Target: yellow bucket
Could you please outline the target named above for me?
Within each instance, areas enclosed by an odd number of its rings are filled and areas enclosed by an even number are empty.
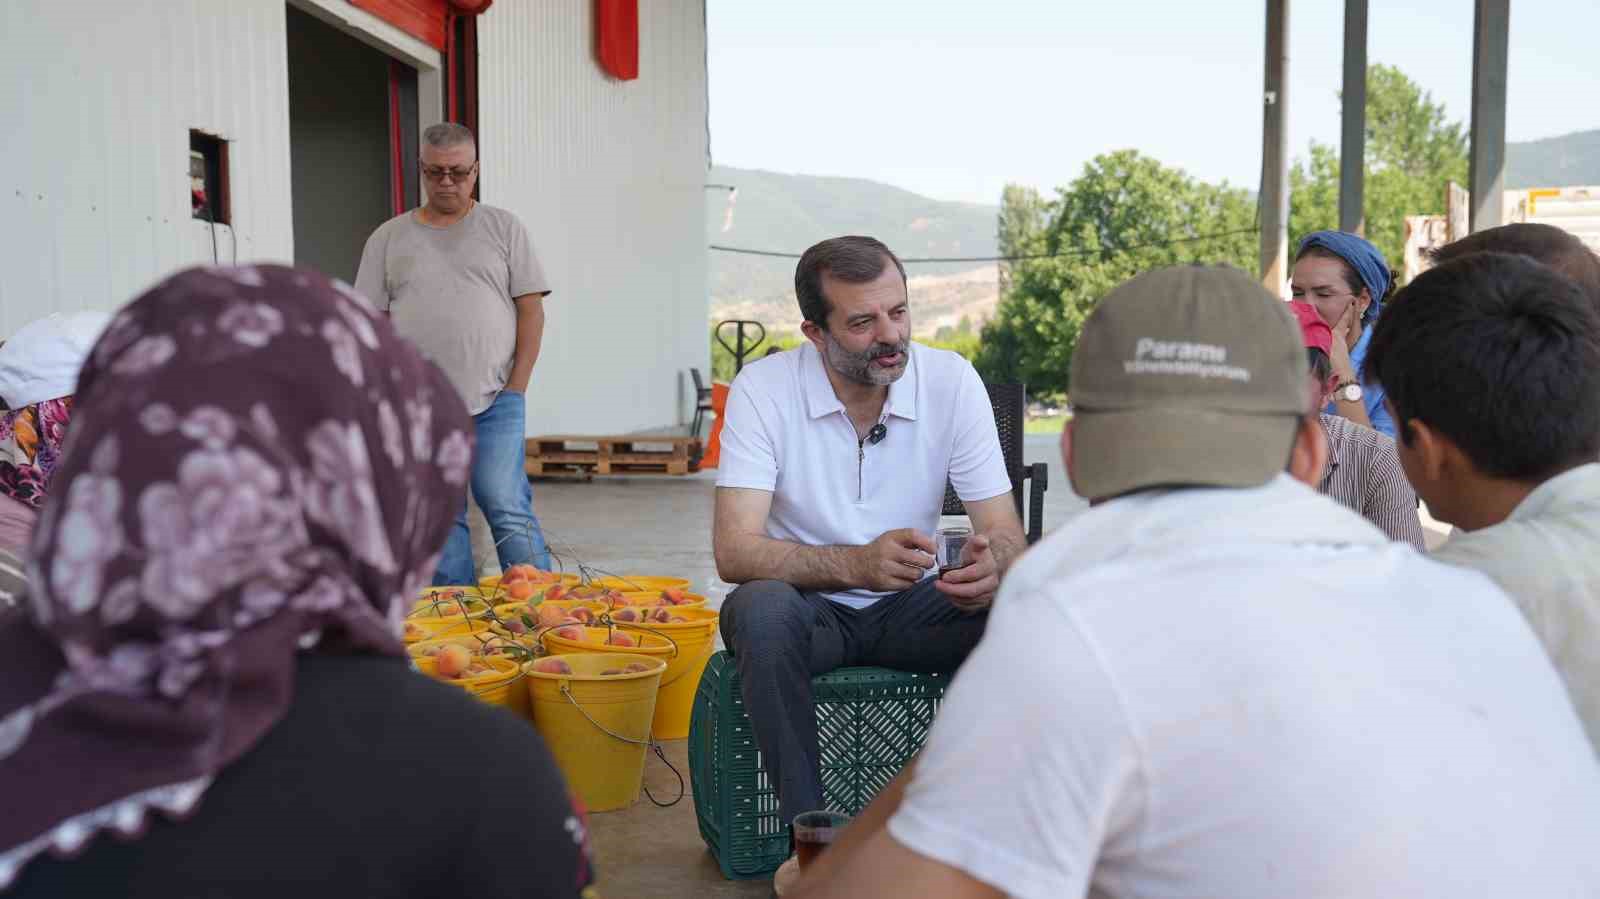
[[[454,617],[432,617],[408,618],[405,622],[403,633],[403,641],[408,645],[431,639],[453,635],[489,631],[489,623],[479,620],[470,620],[456,616]]]
[[[657,740],[674,740],[688,738],[692,710],[701,676],[713,653],[715,637],[719,626],[719,612],[700,608],[677,606],[667,608],[670,614],[685,617],[688,621],[667,623],[647,622],[643,625],[676,641],[678,652],[670,661],[662,679],[653,717],[651,736]]]
[[[408,614],[410,618],[433,617],[461,617],[463,605],[469,615],[483,610],[487,606],[482,592],[476,588],[466,587],[447,587],[443,588],[433,588],[423,593],[423,598],[416,602]]]
[[[431,658],[434,651],[446,645],[460,645],[475,655],[494,656],[507,654],[494,651],[496,643],[504,644],[514,642],[505,636],[485,631],[471,634],[463,633],[452,636],[429,639],[407,645],[406,649],[409,656],[414,659]]]
[[[577,653],[590,653],[631,654],[655,657],[670,662],[676,654],[674,643],[665,637],[643,632],[632,626],[618,626],[613,629],[602,627],[582,627],[583,640],[574,640],[558,635],[559,628],[542,632],[542,642],[548,652],[557,655]],[[611,630],[626,633],[641,644],[636,646],[613,645],[606,643]]]
[[[634,606],[661,607],[683,609],[690,608],[700,608],[705,606],[706,598],[702,595],[685,592],[686,602],[679,604],[672,604],[663,597],[661,591],[623,591],[622,595],[627,605]]]
[[[581,607],[589,610],[596,617],[609,610],[604,603],[584,601],[546,601],[532,608],[523,603],[511,603],[495,606],[494,613],[504,621],[514,621],[526,626],[520,619],[525,615],[538,624],[538,607],[551,606],[560,608],[569,613],[574,609]]]
[[[486,592],[493,593],[501,584],[502,578],[500,574],[479,578],[479,588]],[[559,583],[573,585],[581,583],[581,578],[578,574],[568,573],[556,573],[556,579],[553,583]],[[535,586],[548,586],[546,583]]]
[[[630,576],[601,577],[591,581],[591,585],[623,591],[638,592],[657,592],[667,589],[681,589],[687,591],[691,582],[686,578],[658,576]]]
[[[493,673],[461,678],[442,678],[437,676],[432,656],[413,657],[413,663],[420,672],[443,683],[459,687],[482,702],[505,708],[524,718],[529,718],[528,694],[520,682],[526,677],[521,666],[511,660],[497,657],[483,657],[480,661],[494,669]]]
[[[659,681],[666,666],[660,659],[640,655],[609,653],[576,653],[560,657],[574,670],[570,675],[528,671],[526,678],[532,721],[543,737],[569,785],[591,812],[625,809],[636,801],[641,791],[646,750]],[[599,671],[621,667],[631,662],[646,664],[649,671],[602,676]]]

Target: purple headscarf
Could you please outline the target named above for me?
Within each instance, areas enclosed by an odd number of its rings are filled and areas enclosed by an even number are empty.
[[[450,382],[349,288],[313,273],[279,266],[189,270],[156,287],[124,309],[97,343],[81,374],[73,424],[31,547],[28,616],[0,628],[0,792],[8,812],[0,818],[0,889],[40,851],[75,852],[104,828],[136,836],[151,808],[178,818],[190,814],[217,773],[249,751],[287,713],[298,653],[307,650],[403,655],[399,617],[429,579],[463,496],[471,455],[471,421]]]

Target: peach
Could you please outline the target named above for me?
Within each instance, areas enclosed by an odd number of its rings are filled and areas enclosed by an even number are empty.
[[[463,675],[472,663],[471,655],[465,647],[455,644],[450,644],[440,648],[436,656],[436,671],[441,677],[457,678]]]
[[[532,598],[535,592],[535,587],[531,583],[524,581],[518,581],[511,584],[506,591],[509,598],[514,601],[525,601]]]
[[[641,620],[640,612],[632,608],[622,608],[612,613],[613,620],[621,622],[637,622]]]
[[[537,610],[537,623],[540,628],[560,626],[568,616],[566,610],[558,606],[546,603],[539,606]]]
[[[534,566],[526,564],[517,564],[509,567],[505,572],[502,578],[502,583],[512,583],[520,581],[532,581],[539,571]]]
[[[569,675],[573,673],[571,667],[566,661],[556,657],[546,657],[534,663],[533,670],[540,673]]]
[[[424,629],[412,622],[406,622],[403,631],[405,638],[413,640],[420,640],[425,634]]]
[[[651,620],[661,623],[667,623],[673,617],[677,617],[669,614],[665,608],[658,608],[650,617]]]
[[[596,617],[594,611],[586,607],[576,607],[570,611],[570,616],[585,625],[592,625]]]
[[[527,625],[519,616],[515,616],[502,619],[504,627],[510,632],[517,635],[525,635],[528,631]]]
[[[673,605],[682,604],[688,601],[683,590],[679,588],[669,588],[661,592],[661,597]]]
[[[680,615],[669,615],[666,623],[685,623],[689,620],[685,617]]]
[[[577,626],[563,626],[552,632],[557,636],[572,641],[582,641],[585,636],[581,627]]]
[[[559,600],[568,597],[569,590],[563,584],[557,584],[546,589],[543,597],[546,601]]]
[[[606,642],[610,645],[629,647],[633,647],[638,645],[637,641],[630,635],[619,631],[611,633]]]

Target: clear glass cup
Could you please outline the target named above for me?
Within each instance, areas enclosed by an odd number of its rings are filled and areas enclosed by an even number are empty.
[[[793,820],[793,831],[798,863],[802,870],[836,839],[850,819],[847,815],[830,811],[821,810],[802,813]]]
[[[950,571],[963,567],[966,563],[963,559],[964,548],[973,534],[969,527],[948,527],[938,529],[933,538],[936,546],[936,560],[940,577]]]

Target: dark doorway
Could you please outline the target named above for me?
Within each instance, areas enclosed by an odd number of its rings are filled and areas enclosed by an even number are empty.
[[[416,70],[394,62],[388,56],[308,14],[289,6],[286,12],[293,225],[295,264],[308,266],[353,283],[365,240],[379,224],[416,202],[415,146],[417,134]]]

